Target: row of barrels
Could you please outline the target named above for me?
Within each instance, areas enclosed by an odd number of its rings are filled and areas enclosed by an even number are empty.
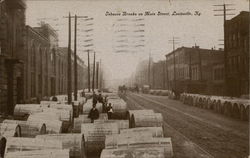
[[[103,103],[98,103],[96,104],[96,108],[99,112],[99,118],[92,123],[90,118],[88,118],[88,115],[92,107],[92,99],[88,99],[84,105],[83,108],[83,112],[79,117],[74,119],[74,126],[72,132],[75,133],[80,134],[80,133],[84,136],[85,144],[85,152],[87,157],[90,156],[100,156],[101,151],[105,148],[105,139],[107,135],[114,134],[118,134],[120,130],[129,128],[129,121],[125,118],[127,110],[127,106],[125,102],[114,94],[111,94],[108,98],[108,104],[111,103],[113,108],[113,116],[117,116],[116,118],[112,117],[112,119],[108,119],[108,117],[107,113],[103,113],[106,111],[103,109],[107,107],[102,104]],[[110,94],[106,94],[104,95],[108,95]],[[90,98],[92,97],[87,97]],[[122,118],[124,119],[119,119]]]
[[[201,107],[199,108],[209,109],[221,114],[234,118],[242,120],[249,120],[249,100],[245,99],[234,98],[224,97],[214,96],[210,96],[195,94],[182,93],[180,97],[180,100],[185,104],[192,106]]]
[[[166,90],[161,90],[151,89],[150,91],[149,89],[149,94],[154,95],[165,96],[169,96],[171,92],[172,91]]]
[[[100,117],[92,123],[88,116],[91,104],[91,100],[87,101],[83,106],[82,113],[81,111],[79,116],[71,117],[74,110],[71,105],[68,115],[60,111],[67,106],[60,103],[54,104],[50,103],[47,107],[41,104],[39,108],[27,108],[25,105],[27,111],[25,115],[29,115],[27,120],[5,120],[2,124],[1,132],[0,141],[1,157],[10,158],[29,158],[33,157],[42,158],[46,158],[50,157],[57,158],[84,158],[94,153],[100,153],[100,158],[113,158],[118,157],[125,158],[135,158],[139,157],[143,158],[147,157],[158,158],[164,158],[173,156],[172,146],[170,138],[165,138],[163,133],[163,119],[160,113],[156,113],[152,110],[131,110],[127,111],[127,107],[119,98],[109,97],[109,101],[113,103],[114,110],[117,114],[126,115],[126,119],[119,119],[123,117],[119,117],[109,120],[106,113],[101,113]],[[72,133],[63,133],[58,127],[62,126],[63,121],[68,122],[68,126],[72,126],[72,130],[65,132],[74,132]],[[97,106],[101,112],[103,107],[99,102]],[[38,121],[41,125],[38,127]],[[36,129],[35,133],[32,128]],[[18,111],[22,111],[21,107]],[[27,134],[23,134],[26,130]]]
[[[83,114],[78,117],[74,119],[74,125],[73,132],[79,134],[81,133],[84,137],[85,143],[85,152],[87,157],[90,156],[97,155],[103,158],[138,158],[142,158],[146,157],[159,158],[172,157],[173,153],[171,139],[164,137],[163,126],[163,118],[160,113],[156,113],[152,110],[128,110],[125,102],[117,96],[112,95],[108,97],[108,103],[111,103],[113,108],[114,114],[117,114],[109,120],[106,113],[100,113],[99,118],[92,123],[88,117],[88,113],[92,106],[92,100],[87,100],[83,107]],[[101,104],[97,103],[96,109],[101,112],[103,107]]]
[[[65,103],[65,97],[59,97],[58,101],[41,101],[40,104],[16,104],[14,111],[14,116],[15,120],[4,120],[0,125],[0,158],[47,158],[51,157],[56,158],[70,158],[68,157],[77,158],[84,158],[84,148],[84,137],[80,134],[69,134],[71,127],[73,123],[74,117],[77,117],[77,113],[81,112],[80,107],[81,103],[83,105],[85,98],[79,98],[79,101],[75,101],[72,106]]]
[[[104,143],[104,148],[101,153],[101,158],[114,158],[118,157],[127,158],[149,158],[147,157],[154,158],[169,158],[173,157],[173,152],[171,138],[164,137],[163,122],[163,118],[160,113],[156,113],[152,110],[129,110],[127,114],[128,118],[128,126],[123,126],[123,130],[119,125],[118,130],[115,124],[111,124],[115,130],[111,132],[106,134],[106,137]]]

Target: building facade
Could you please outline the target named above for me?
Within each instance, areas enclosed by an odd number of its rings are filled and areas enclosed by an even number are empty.
[[[181,47],[166,55],[166,85],[167,89],[175,91],[179,93],[186,92],[190,93],[205,94],[210,94],[223,95],[224,83],[224,63],[223,56],[224,54],[222,50],[216,50],[202,49],[197,46],[191,48],[185,47]]]
[[[54,44],[51,40],[50,36],[56,35],[55,31],[47,24],[45,25],[41,25],[39,29],[28,26],[25,27],[25,34],[23,39],[24,43],[24,48],[21,53],[19,59],[23,61],[23,67],[22,76],[23,80],[22,89],[23,94],[22,101],[28,103],[35,101],[41,100],[43,97],[47,96],[56,95],[56,78],[58,71],[58,65],[56,65],[60,57],[57,52],[58,46]],[[51,33],[47,34],[42,31],[49,28]],[[54,37],[57,38],[57,36]]]
[[[226,33],[226,57],[227,69],[226,73],[227,95],[238,97],[249,94],[249,12],[243,11],[238,15],[230,20],[226,21],[225,29]]]
[[[23,0],[6,0],[0,2],[0,113],[9,114],[13,114],[14,104],[21,102],[22,98],[22,79],[21,75],[23,64],[24,63],[18,59],[24,46],[23,38],[25,26],[25,15],[26,5]]]

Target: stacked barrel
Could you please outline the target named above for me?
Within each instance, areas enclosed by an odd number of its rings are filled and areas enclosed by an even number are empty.
[[[16,105],[14,113],[14,119],[10,120],[4,120],[0,125],[0,158],[47,158],[51,157],[56,158],[92,158],[92,156],[104,158],[155,158],[166,158],[173,157],[173,153],[171,139],[164,137],[163,120],[161,113],[156,113],[152,110],[128,110],[127,104],[116,94],[112,93],[105,93],[107,103],[97,103],[96,107],[99,112],[99,118],[92,122],[88,115],[93,105],[93,101],[90,94],[87,99],[79,95],[78,100],[73,102],[72,105],[68,105],[66,101],[67,97],[62,95],[57,97],[58,101],[41,101],[40,104],[20,104]],[[110,102],[113,109],[112,117],[108,119],[106,107]]]
[[[126,120],[110,120],[104,121],[110,123],[116,122],[116,125],[114,125],[117,130],[111,134],[106,134],[104,148],[101,153],[100,158],[114,158],[118,157],[125,158],[138,158],[136,157],[145,158],[169,158],[173,157],[173,152],[171,138],[164,137],[163,123],[163,119],[162,114],[156,113],[152,110],[128,110],[126,113]],[[113,96],[108,98],[108,102],[118,103],[118,102],[122,103],[121,99]],[[113,107],[115,114],[116,112],[116,107]],[[121,107],[121,105],[117,105],[117,107]],[[121,113],[122,117],[125,114]],[[117,104],[111,104],[114,106]],[[95,123],[100,122],[99,120]],[[115,126],[118,125],[118,127]]]
[[[149,94],[153,95],[166,96],[171,96],[172,94],[173,93],[169,90],[164,90],[150,89],[149,92]]]
[[[186,93],[182,93],[180,97],[180,99],[183,103],[191,106],[195,106],[200,108],[209,109],[221,114],[238,119],[244,120],[248,120],[249,116],[249,100],[245,99],[235,98],[226,97],[218,96],[213,96],[194,94]]]
[[[78,100],[73,102],[72,104],[68,105],[66,101],[67,97],[65,95],[57,96],[57,101],[41,101],[40,104],[16,104],[14,111],[14,119],[7,119],[0,123],[0,158],[46,158],[50,157],[57,158],[85,158],[85,142],[84,137],[80,132],[79,134],[71,133],[74,119],[74,118],[84,111],[80,107],[84,105],[85,99],[78,94]]]

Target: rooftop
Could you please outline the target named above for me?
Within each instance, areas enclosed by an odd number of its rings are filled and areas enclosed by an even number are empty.
[[[220,50],[210,49],[200,48],[199,46],[187,47],[181,46],[183,47],[180,47],[169,53],[165,55],[166,57],[169,56],[175,52],[176,52],[180,51],[184,49],[189,50],[198,50],[203,51],[206,52],[204,51],[209,52],[207,51],[212,52],[210,51],[215,52],[221,52],[224,50]]]

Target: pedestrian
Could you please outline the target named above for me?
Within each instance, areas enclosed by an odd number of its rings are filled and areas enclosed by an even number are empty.
[[[83,98],[84,96],[85,98],[85,94],[84,89],[81,94]]]
[[[99,93],[98,98],[98,102],[103,103],[104,103],[104,101],[101,93]]]
[[[109,106],[107,108],[108,119],[112,119],[113,111],[113,109],[111,103],[109,103]]]
[[[91,123],[95,122],[93,121],[99,118],[99,112],[96,108],[96,104],[93,104],[93,107],[90,111],[88,117],[89,118],[91,119]]]
[[[98,97],[94,91],[93,92],[92,100],[93,98],[92,102],[93,100],[93,106],[95,103],[96,105],[98,101]]]

